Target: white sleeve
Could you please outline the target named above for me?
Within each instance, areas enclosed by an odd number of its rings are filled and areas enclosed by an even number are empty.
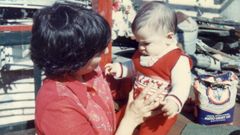
[[[121,72],[117,72],[117,73],[114,77],[115,79],[119,79],[131,77],[135,76],[136,73],[134,65],[132,60],[128,60],[124,62],[114,63],[118,65],[116,67],[118,71],[119,71]]]
[[[191,74],[191,70],[189,60],[186,56],[180,56],[180,57],[176,64],[172,70],[171,72],[172,88],[171,92],[168,94],[167,98],[171,98],[172,99],[178,104],[179,108],[179,112],[180,112],[189,95],[190,90],[191,86],[191,80],[192,82]]]
[[[122,76],[122,78],[131,77],[135,75],[136,73],[136,71],[132,60],[127,60],[129,61],[126,61],[122,63],[121,62],[123,70],[121,71],[123,71]]]

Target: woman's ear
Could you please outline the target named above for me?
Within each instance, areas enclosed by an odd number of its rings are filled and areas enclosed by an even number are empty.
[[[169,39],[173,39],[174,35],[174,33],[173,32],[169,32],[167,35],[168,40]]]

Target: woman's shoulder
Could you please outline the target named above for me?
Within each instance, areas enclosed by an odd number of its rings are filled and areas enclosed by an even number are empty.
[[[42,81],[42,85],[39,90],[37,94],[36,101],[36,105],[42,105],[40,106],[44,105],[44,106],[50,103],[58,97],[57,91],[56,88],[56,81],[49,79],[45,79]]]
[[[56,83],[57,81],[50,79],[47,78],[43,80],[42,83],[42,84],[38,92],[37,96],[39,96],[43,94],[46,96],[48,96],[51,92],[52,94],[56,92]]]

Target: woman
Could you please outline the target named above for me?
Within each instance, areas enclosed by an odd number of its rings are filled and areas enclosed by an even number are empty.
[[[40,10],[36,13],[33,19],[33,23],[31,44],[30,48],[31,52],[31,58],[36,65],[45,72],[46,78],[45,78],[37,96],[36,102],[35,123],[38,135],[81,135],[125,135],[132,134],[137,125],[143,122],[144,117],[152,115],[151,110],[157,107],[159,103],[153,101],[157,97],[157,93],[145,101],[144,96],[149,93],[144,93],[133,101],[131,92],[126,112],[120,123],[119,127],[117,128],[112,96],[108,85],[106,82],[101,70],[98,65],[101,59],[101,55],[107,51],[107,45],[111,38],[110,28],[106,20],[97,13],[91,10],[75,5],[69,3],[65,4],[57,3],[53,5]]]

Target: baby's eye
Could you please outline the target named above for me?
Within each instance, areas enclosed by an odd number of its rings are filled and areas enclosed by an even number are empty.
[[[145,42],[140,42],[139,45],[146,46],[150,44],[151,43]]]

